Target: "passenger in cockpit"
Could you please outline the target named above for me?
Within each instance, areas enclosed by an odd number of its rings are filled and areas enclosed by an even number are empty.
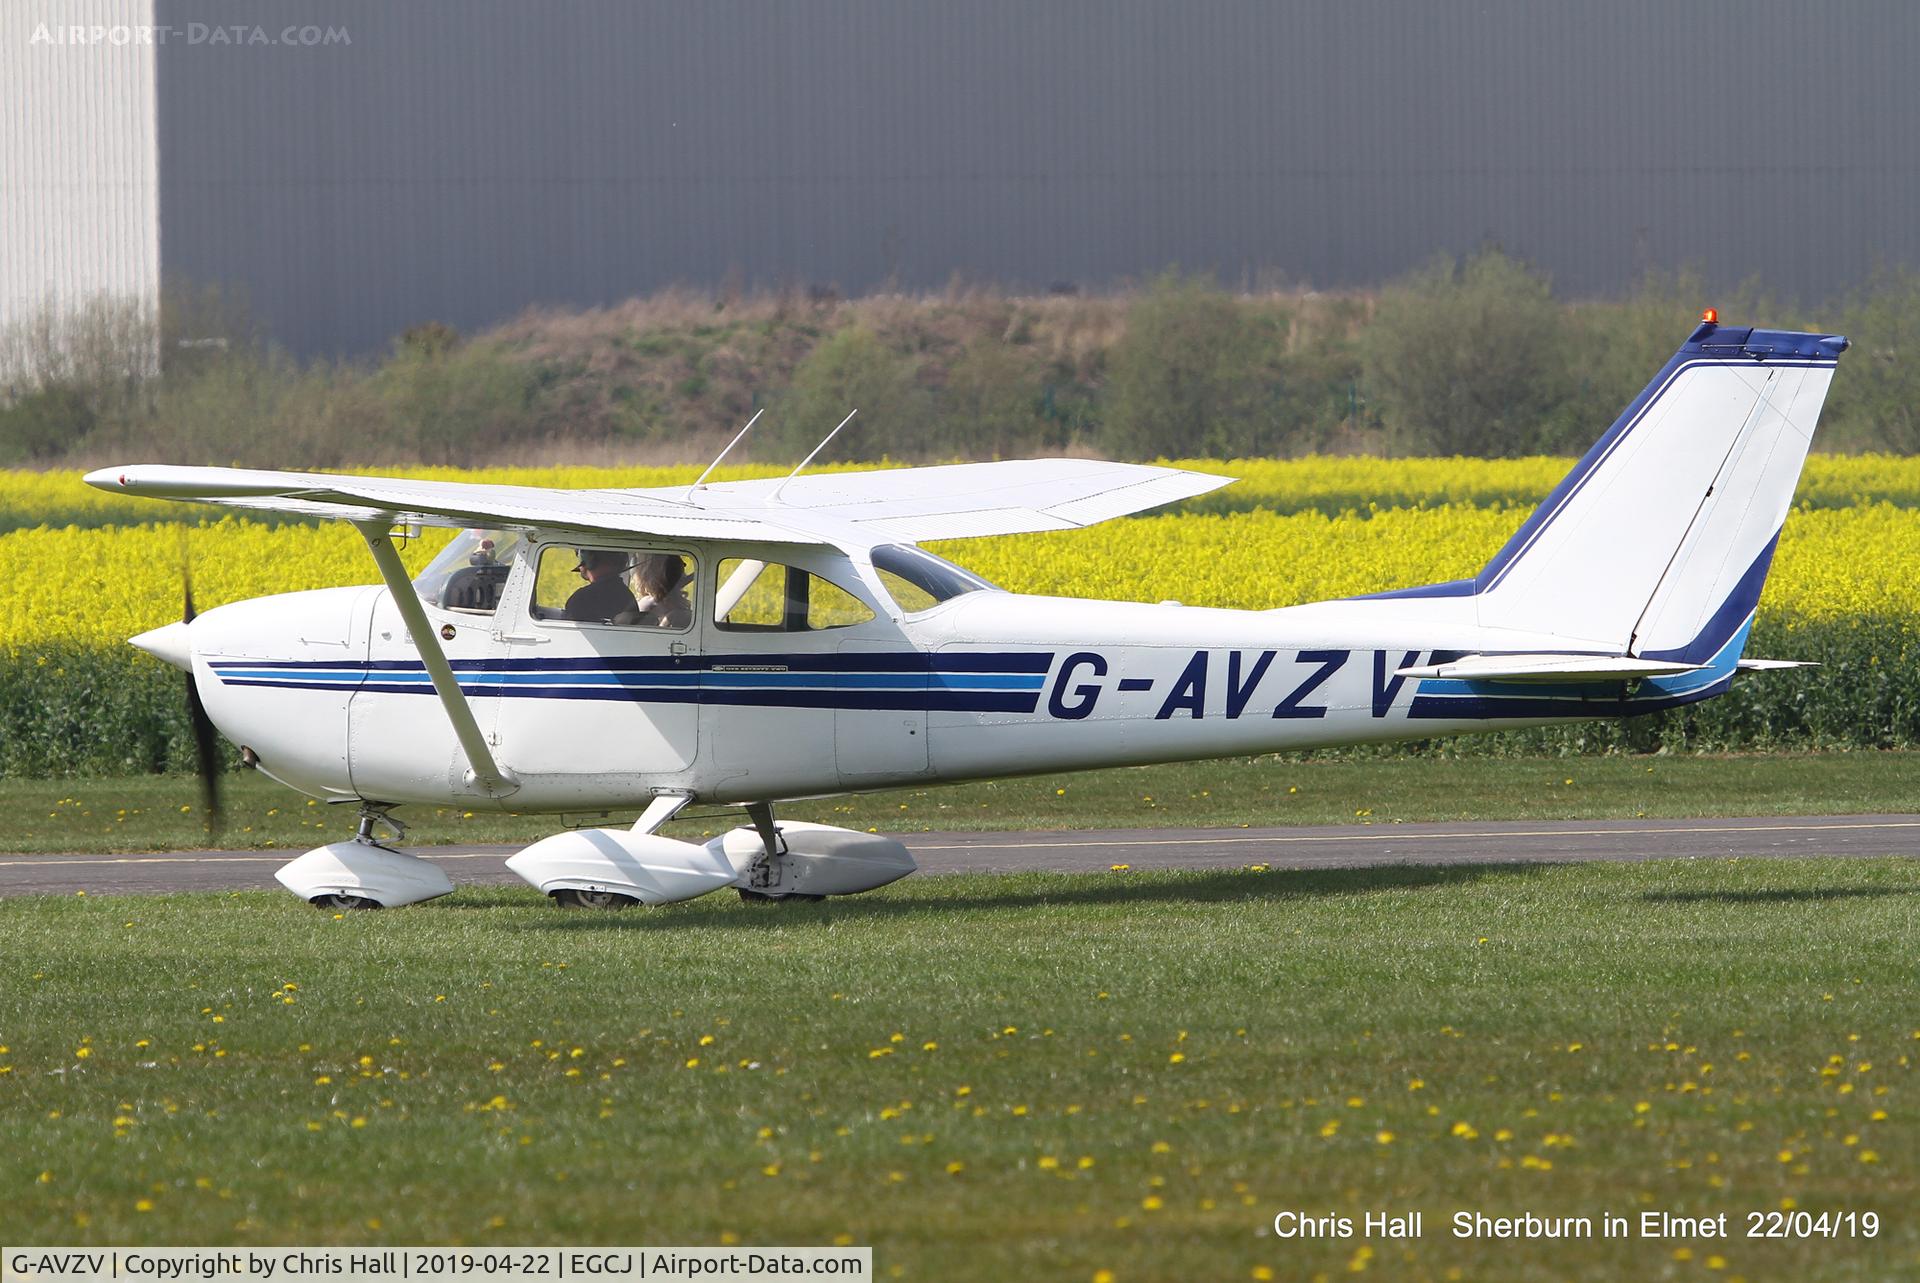
[[[622,578],[628,565],[628,554],[609,549],[581,549],[575,571],[586,579],[587,583],[568,597],[563,618],[573,621],[606,623],[638,610],[638,604]]]
[[[637,559],[634,575],[634,586],[638,590],[639,624],[681,630],[692,623],[692,604],[685,590],[688,578],[685,560],[674,554],[644,554]]]

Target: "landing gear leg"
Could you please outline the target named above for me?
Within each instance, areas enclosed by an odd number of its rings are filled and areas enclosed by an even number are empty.
[[[354,840],[359,843],[384,849],[394,849],[375,833],[376,826],[384,826],[389,832],[390,840],[395,843],[403,841],[407,826],[391,815],[396,803],[362,802],[359,812],[357,833]]]
[[[385,851],[395,851],[387,842],[403,842],[406,825],[392,816],[391,812],[396,804],[363,801],[359,810],[357,830],[353,840],[356,844]],[[374,910],[383,907],[377,899],[346,893],[333,893],[314,897],[310,902],[313,906],[326,910]],[[389,839],[384,841],[376,829],[385,827]]]
[[[796,893],[775,893],[772,889],[785,881],[787,846],[774,823],[771,803],[750,803],[745,809],[763,844],[763,852],[754,858],[748,869],[748,885],[739,887],[738,893],[743,902],[764,903],[783,901],[816,902],[825,896]]]

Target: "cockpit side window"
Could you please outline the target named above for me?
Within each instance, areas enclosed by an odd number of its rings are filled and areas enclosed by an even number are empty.
[[[416,592],[427,603],[459,614],[490,615],[496,611],[522,537],[517,532],[472,529],[461,531],[413,582]]]
[[[681,631],[692,627],[695,559],[676,551],[554,546],[543,547],[536,572],[531,607],[534,619],[656,628]]]

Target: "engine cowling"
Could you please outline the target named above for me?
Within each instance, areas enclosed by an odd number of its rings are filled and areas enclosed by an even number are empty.
[[[565,832],[539,841],[507,860],[507,867],[546,895],[567,891],[604,892],[627,897],[647,904],[663,904],[685,900],[734,883],[735,868],[699,844],[627,830],[591,829]]]
[[[792,895],[822,896],[855,894],[885,885],[916,871],[917,865],[905,846],[891,837],[802,821],[779,821],[775,824],[787,851],[772,861],[761,860],[766,848],[755,827],[736,828],[706,843],[706,849],[728,865],[734,874],[734,884],[744,890],[776,898]]]

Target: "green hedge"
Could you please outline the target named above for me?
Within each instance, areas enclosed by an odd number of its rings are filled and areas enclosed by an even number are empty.
[[[1920,747],[1920,636],[1911,620],[1867,618],[1832,622],[1758,621],[1749,650],[1751,655],[1817,661],[1822,667],[1745,676],[1726,697],[1630,720],[1586,722],[1528,731],[1452,738],[1347,751],[1365,754],[1525,755],[1673,751],[1759,751],[1785,749],[1872,749]],[[130,649],[69,648],[0,655],[0,776],[33,777],[190,771],[194,768],[182,673]],[[230,766],[235,749],[222,743]]]

